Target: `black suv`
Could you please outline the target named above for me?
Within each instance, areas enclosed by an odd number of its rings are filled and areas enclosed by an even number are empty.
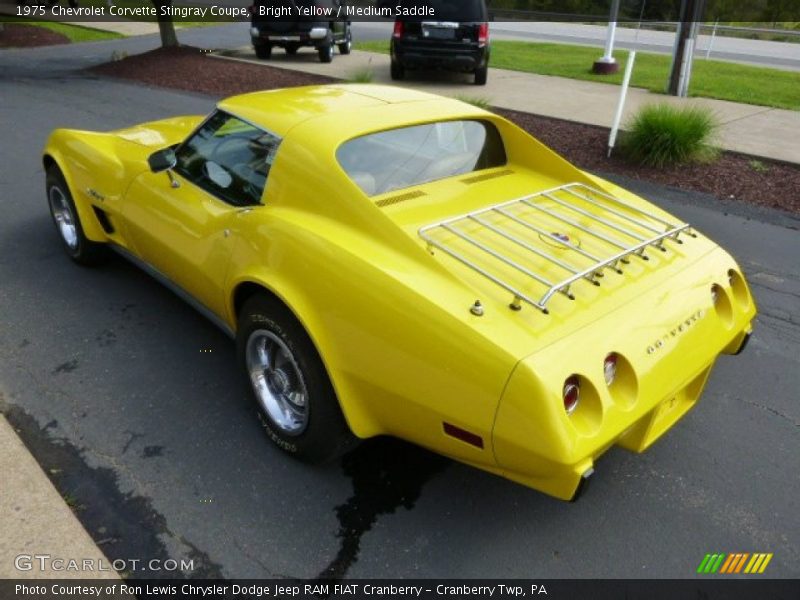
[[[433,9],[433,17],[396,19],[391,42],[391,77],[395,80],[404,79],[406,69],[423,68],[437,68],[474,73],[476,85],[486,85],[490,52],[488,20],[488,11],[484,0],[427,0],[424,4]],[[422,3],[409,1],[409,6]]]
[[[251,9],[252,14],[251,39],[257,58],[270,59],[273,48],[277,46],[284,48],[287,54],[294,55],[301,46],[310,46],[316,49],[322,62],[332,62],[335,45],[342,54],[349,54],[352,46],[352,39],[350,23],[345,16],[345,0],[256,0]]]

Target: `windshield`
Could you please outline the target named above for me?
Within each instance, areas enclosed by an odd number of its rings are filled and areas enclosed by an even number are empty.
[[[461,174],[504,165],[506,161],[505,150],[499,133],[492,123],[481,121],[468,120],[439,122],[392,130],[371,134],[348,141],[337,150],[337,160],[348,175],[368,197]]]

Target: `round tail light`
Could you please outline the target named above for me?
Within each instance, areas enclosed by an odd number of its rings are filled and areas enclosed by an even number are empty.
[[[616,378],[617,368],[617,356],[615,353],[611,353],[605,358],[604,363],[604,375],[605,381],[607,386],[611,386]]]
[[[578,377],[573,375],[571,376],[565,381],[563,389],[563,398],[564,408],[568,416],[574,412],[578,405],[580,397],[580,383]]]

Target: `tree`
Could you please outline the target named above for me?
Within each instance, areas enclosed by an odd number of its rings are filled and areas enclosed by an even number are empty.
[[[151,0],[157,12],[157,19],[162,45],[163,48],[176,47],[179,45],[171,14],[167,13],[163,14],[162,8],[167,7],[171,8],[172,4],[172,0]]]

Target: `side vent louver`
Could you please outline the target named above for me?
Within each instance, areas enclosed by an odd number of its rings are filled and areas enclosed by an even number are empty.
[[[105,211],[93,205],[91,205],[103,230],[108,234],[114,233],[114,227]]]
[[[421,197],[426,195],[425,192],[419,191],[414,191],[382,199],[376,202],[377,207],[385,207]]]
[[[506,176],[511,174],[514,172],[510,169],[504,169],[504,170],[483,174],[461,179],[461,182],[469,185],[492,179]]]

